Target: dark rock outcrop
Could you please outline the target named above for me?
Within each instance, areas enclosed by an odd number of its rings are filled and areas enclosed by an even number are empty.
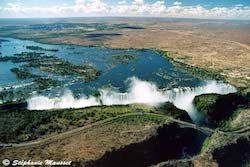
[[[178,119],[186,121],[190,121],[191,123],[191,119],[187,112],[184,110],[182,110],[178,108],[171,103],[170,102],[166,102],[161,104],[155,109],[158,111],[163,114],[171,116]]]
[[[101,158],[95,161],[87,162],[86,166],[91,167],[93,166],[98,167],[118,167],[116,166],[123,167],[143,167],[157,164],[165,161],[177,159],[181,158],[183,155],[183,150],[190,148],[194,146],[193,142],[195,137],[197,137],[197,132],[195,129],[187,128],[180,128],[177,124],[173,123],[172,124],[163,126],[158,129],[156,134],[148,138],[141,142],[132,144],[122,147],[119,149],[106,152]],[[200,150],[196,150],[194,154],[198,154]]]
[[[23,110],[27,109],[28,104],[26,103],[28,102],[14,102],[12,103],[5,103],[0,105],[0,110]]]
[[[247,166],[249,165],[250,159],[250,142],[248,138],[245,138],[243,137],[239,139],[233,143],[228,144],[225,146],[217,148],[212,152],[213,158],[214,159],[218,162],[219,166],[223,167],[227,167],[232,166],[232,167],[241,166]],[[247,163],[248,165],[246,165]]]
[[[221,121],[229,118],[237,108],[241,107],[245,107],[248,106],[248,102],[247,98],[239,93],[231,93],[226,95],[212,94],[203,94],[195,97],[194,102],[194,103],[197,108],[197,110],[207,117],[210,122],[213,123],[217,124],[221,122]]]
[[[194,165],[191,159],[183,159],[181,160],[171,160],[157,164],[156,167],[194,167]]]

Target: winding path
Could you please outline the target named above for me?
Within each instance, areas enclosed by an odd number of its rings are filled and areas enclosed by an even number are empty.
[[[165,115],[152,113],[128,113],[130,114],[126,114],[118,116],[113,118],[109,118],[98,122],[81,127],[58,134],[45,138],[43,138],[27,142],[19,143],[10,143],[6,144],[4,143],[0,143],[0,147],[23,147],[36,145],[43,144],[47,144],[52,143],[60,139],[65,139],[77,134],[93,128],[97,128],[111,123],[114,121],[130,116],[143,115],[148,115],[161,116],[166,118],[166,121],[170,121],[175,122],[182,128],[192,128],[198,130],[207,135],[211,135],[215,130],[207,127],[201,127],[189,122],[179,120]],[[239,135],[239,134],[244,132],[250,130],[250,128],[246,128],[248,129],[239,130],[234,132],[225,132],[219,131],[219,133],[230,134]]]

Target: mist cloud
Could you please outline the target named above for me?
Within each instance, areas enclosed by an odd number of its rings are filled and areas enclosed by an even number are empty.
[[[28,109],[31,110],[47,110],[54,109],[73,108],[84,108],[84,107],[100,105],[100,104],[97,99],[97,98],[91,96],[89,97],[83,96],[80,98],[79,99],[75,98],[70,90],[66,90],[62,96],[60,97],[55,97],[51,98],[44,96],[35,96],[28,100]]]
[[[183,109],[189,112],[193,110],[192,102],[195,96],[206,93],[211,93],[226,94],[236,92],[236,89],[232,86],[228,84],[214,81],[207,81],[205,85],[193,88],[186,87],[182,88],[176,88],[169,90],[161,90],[157,88],[156,84],[149,82],[141,80],[135,77],[133,77],[128,79],[128,87],[127,92],[123,93],[120,92],[111,88],[107,89],[103,89],[99,90],[100,94],[99,97],[88,96],[83,95],[79,98],[75,98],[70,90],[66,90],[61,97],[49,97],[38,95],[34,96],[28,100],[28,109],[31,110],[61,109],[64,108],[82,108],[91,106],[106,105],[121,105],[137,103],[143,103],[155,106],[160,103],[170,101],[179,108]]]

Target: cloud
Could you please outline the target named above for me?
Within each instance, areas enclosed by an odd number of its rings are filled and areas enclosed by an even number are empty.
[[[178,6],[182,5],[182,2],[179,2],[177,1],[173,3],[174,5]]]
[[[135,0],[131,3],[133,4],[140,5],[144,4],[144,0]]]
[[[119,5],[126,4],[127,3],[126,0],[123,0],[118,2]]]
[[[22,8],[20,3],[9,3],[6,5],[8,6],[2,9],[5,11],[16,13],[21,13],[25,12],[24,8]]]
[[[111,5],[107,3],[103,0],[75,0],[75,3],[72,5],[64,4],[60,6],[54,6],[42,7],[36,6],[32,7],[19,3],[9,3],[5,6],[2,6],[0,12],[0,17],[70,17],[93,16],[147,16],[170,17],[177,17],[200,18],[209,18],[232,19],[250,19],[250,6],[237,5],[230,7],[222,7],[206,8],[200,5],[188,6],[183,6],[181,2],[178,1],[174,2],[173,6],[167,6],[163,0],[159,0],[152,3],[145,2],[144,0],[134,0],[130,3],[125,0],[120,1],[115,5]]]
[[[82,13],[93,14],[104,13],[108,12],[109,8],[108,10],[108,5],[100,0],[76,0],[74,7],[73,5],[72,8],[74,10],[76,11],[74,12],[79,12],[79,14]]]
[[[239,7],[243,7],[245,5],[241,4],[237,4],[233,6]]]

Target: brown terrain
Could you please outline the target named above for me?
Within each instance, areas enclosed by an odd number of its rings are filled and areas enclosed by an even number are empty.
[[[109,25],[125,24],[132,26],[138,26],[143,28],[117,28],[108,30],[104,28],[95,30],[93,27],[87,30],[82,27],[46,30],[38,31],[36,29],[27,31],[25,30],[8,31],[3,33],[0,32],[0,36],[8,36],[29,39],[44,43],[63,44],[90,45],[98,45],[113,48],[154,48],[172,52],[171,57],[190,65],[201,67],[207,69],[214,70],[225,76],[230,83],[240,87],[244,87],[249,86],[250,76],[250,21],[218,20],[181,19],[147,18],[71,18],[69,19],[65,18],[63,19],[27,20],[17,21],[4,21],[0,23],[0,27],[16,25],[21,25],[61,23],[97,23]]]
[[[57,44],[97,45],[114,48],[154,48],[172,52],[170,56],[177,60],[187,64],[218,72],[223,75],[232,84],[241,87],[250,87],[250,21],[226,21],[222,20],[218,21],[210,20],[166,19],[134,19],[90,20],[86,21],[89,22],[105,22],[112,24],[126,23],[130,25],[136,25],[144,27],[144,29],[126,29],[95,31],[82,34],[75,36],[69,34],[54,36],[47,41],[39,41]],[[134,122],[127,121],[115,121],[109,124],[101,125],[86,131],[82,131],[59,138],[48,143],[44,143],[19,147],[8,147],[1,149],[0,159],[7,157],[11,159],[18,157],[19,159],[31,157],[35,160],[48,159],[51,157],[56,160],[68,160],[85,162],[90,160],[94,160],[101,157],[106,151],[110,151],[132,143],[140,142],[154,134],[159,126],[158,122],[149,121],[141,122]],[[249,137],[249,121],[250,109],[245,109],[231,121],[230,126],[237,129],[235,133],[223,133],[215,132],[212,136],[208,146],[198,155],[188,160],[195,166],[217,166],[220,160],[219,155],[225,148],[232,152],[239,150],[237,141],[242,149],[248,140],[244,139]],[[96,38],[87,38],[85,34],[120,34],[113,36],[104,36]],[[84,19],[78,19],[70,22],[86,22]],[[228,155],[229,158],[235,155]],[[225,151],[225,155],[229,153]],[[182,163],[181,161],[176,163]]]
[[[171,56],[188,64],[208,69],[219,71],[233,84],[240,86],[245,86],[249,85],[250,77],[250,21],[222,21],[200,20],[181,20],[183,21],[169,20],[166,21],[150,19],[148,20],[142,20],[136,21],[134,20],[112,21],[112,23],[127,23],[133,25],[139,25],[144,27],[144,29],[124,29],[108,31],[96,31],[93,33],[116,33],[122,35],[103,37],[93,41],[91,38],[63,36],[51,39],[54,43],[62,43],[84,45],[100,45],[113,48],[155,48],[173,52]]]
[[[123,146],[142,141],[156,133],[156,129],[160,126],[159,122],[146,120],[149,116],[140,114],[130,114],[124,116],[109,122],[97,124],[83,129],[66,133],[37,143],[33,143],[25,145],[6,148],[1,150],[0,158],[8,157],[9,159],[13,160],[18,157],[20,159],[27,159],[32,158],[32,161],[38,160],[42,160],[51,159],[60,161],[64,160],[66,161],[81,162],[85,162],[90,160],[94,160],[101,157],[106,151],[110,151],[114,149],[117,149]],[[166,120],[165,123],[166,124],[170,123],[171,121]],[[146,119],[140,121],[139,119],[145,117]],[[136,115],[137,115],[138,120],[134,120]]]

